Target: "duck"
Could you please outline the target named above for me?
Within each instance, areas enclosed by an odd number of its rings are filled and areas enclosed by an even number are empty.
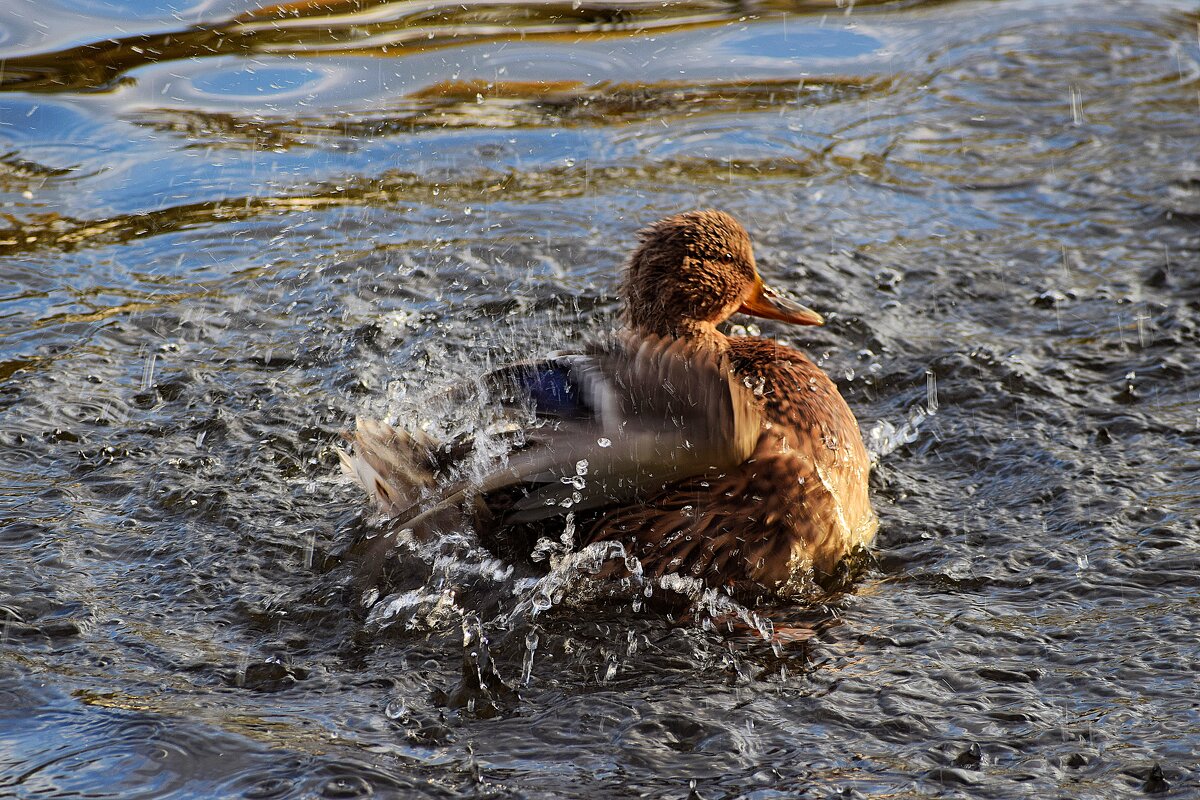
[[[351,451],[339,450],[343,472],[364,489],[390,524],[359,551],[359,559],[377,572],[401,531],[421,539],[470,526],[491,542],[509,543],[508,553],[528,546],[519,530],[571,521],[581,547],[614,542],[623,556],[601,569],[598,578],[627,577],[633,568],[645,579],[663,581],[671,576],[755,602],[796,598],[835,576],[852,555],[869,550],[879,525],[867,488],[871,463],[855,416],[829,376],[801,351],[769,337],[725,334],[720,327],[737,313],[800,326],[824,325],[824,317],[767,286],[758,271],[749,233],[730,213],[698,209],[667,217],[640,231],[620,284],[624,326],[582,350],[504,366],[479,383],[497,405],[526,413],[516,447],[486,470],[462,470],[462,447],[436,441],[427,434],[363,418],[347,436]]]

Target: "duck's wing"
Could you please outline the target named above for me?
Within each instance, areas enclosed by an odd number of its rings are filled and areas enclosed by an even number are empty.
[[[478,479],[447,486],[433,503],[414,507],[405,525],[417,529],[429,516],[465,499],[524,484],[530,486],[530,493],[513,506],[507,520],[525,522],[563,515],[571,510],[601,506],[656,492],[671,481],[688,476],[722,472],[744,461],[752,452],[763,428],[759,402],[732,370],[725,353],[684,340],[626,333],[586,354],[516,365],[489,376],[500,400],[524,397],[536,415],[536,426],[527,431],[527,445]]]
[[[531,413],[539,420],[569,420],[581,422],[595,417],[598,411],[593,404],[594,399],[587,389],[588,380],[586,376],[591,372],[594,359],[603,351],[593,348],[591,352],[583,353],[577,352],[557,353],[536,360],[517,362],[489,372],[482,381],[491,401],[506,409]]]

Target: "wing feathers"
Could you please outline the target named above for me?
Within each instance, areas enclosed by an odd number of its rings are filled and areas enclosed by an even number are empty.
[[[564,514],[571,509],[595,507],[655,493],[672,480],[722,471],[748,459],[763,428],[759,404],[751,391],[733,374],[727,356],[721,351],[679,339],[623,333],[590,353],[507,367],[487,377],[500,402],[509,403],[523,388],[536,387],[530,402],[550,406],[539,417],[541,426],[530,432],[528,447],[513,453],[482,477],[437,488],[433,482],[431,444],[372,420],[359,420],[353,457],[342,453],[343,470],[363,486],[381,508],[406,526],[416,528],[447,507],[512,486],[532,483],[531,493],[513,506],[510,521],[531,521]],[[533,374],[540,367],[553,373]]]

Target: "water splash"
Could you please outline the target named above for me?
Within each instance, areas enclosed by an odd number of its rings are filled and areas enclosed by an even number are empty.
[[[624,546],[619,542],[595,542],[576,551],[565,553],[552,562],[551,569],[547,574],[527,585],[517,587],[518,594],[522,599],[508,616],[509,623],[518,619],[533,618],[562,603],[574,589],[582,596],[595,587],[590,578],[600,572],[606,562],[618,559],[628,562]]]
[[[539,643],[540,639],[538,631],[536,627],[531,626],[526,634],[524,643],[525,647],[521,670],[521,675],[519,683],[520,686],[526,686],[530,683],[535,656]]]
[[[699,621],[702,628],[716,631],[722,626],[731,633],[735,628],[735,622],[739,622],[753,633],[768,642],[774,641],[774,626],[771,620],[744,606],[728,594],[715,588],[706,586],[699,578],[671,573],[658,577],[654,583],[660,589],[678,594],[687,599],[690,613]]]
[[[510,707],[519,699],[517,692],[501,677],[490,651],[489,642],[482,622],[477,614],[471,612],[464,615],[462,621],[462,644],[463,650],[462,675],[460,683],[449,692],[437,698],[441,704],[480,718],[493,717]]]
[[[394,593],[373,604],[366,621],[368,628],[378,630],[400,623],[405,630],[431,630],[443,627],[462,615],[462,610],[455,602],[453,592],[448,589],[436,593],[423,588]]]
[[[869,430],[865,438],[865,445],[873,465],[878,464],[880,460],[904,445],[914,443],[918,438],[920,429],[930,416],[925,408],[917,407],[910,411],[906,420],[898,426],[887,420],[879,420]]]
[[[920,430],[930,417],[936,415],[940,407],[936,375],[932,369],[927,369],[925,373],[926,381],[926,396],[924,405],[915,405],[909,411],[905,420],[899,426],[888,420],[879,420],[867,431],[864,442],[873,466],[877,465],[882,459],[904,445],[913,443],[919,438]]]

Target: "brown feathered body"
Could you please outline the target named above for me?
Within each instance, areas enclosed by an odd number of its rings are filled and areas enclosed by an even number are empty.
[[[723,211],[698,211],[667,218],[642,231],[623,280],[627,329],[602,356],[542,361],[501,373],[557,411],[530,435],[535,447],[515,455],[475,485],[450,485],[430,504],[427,488],[432,482],[429,443],[415,442],[404,457],[384,452],[405,442],[387,426],[360,423],[353,456],[344,455],[343,465],[389,515],[425,534],[443,511],[467,497],[483,497],[491,507],[494,529],[564,515],[568,506],[581,511],[585,543],[619,540],[651,577],[678,574],[754,597],[795,595],[813,578],[829,575],[848,554],[871,543],[878,524],[868,498],[869,461],[855,417],[828,376],[801,352],[764,337],[728,337],[716,327],[737,312],[804,325],[824,323],[818,314],[770,291],[759,276],[748,235],[739,223]],[[563,503],[581,459],[591,465],[586,493]],[[367,551],[370,560],[381,560],[389,538],[381,537]]]

